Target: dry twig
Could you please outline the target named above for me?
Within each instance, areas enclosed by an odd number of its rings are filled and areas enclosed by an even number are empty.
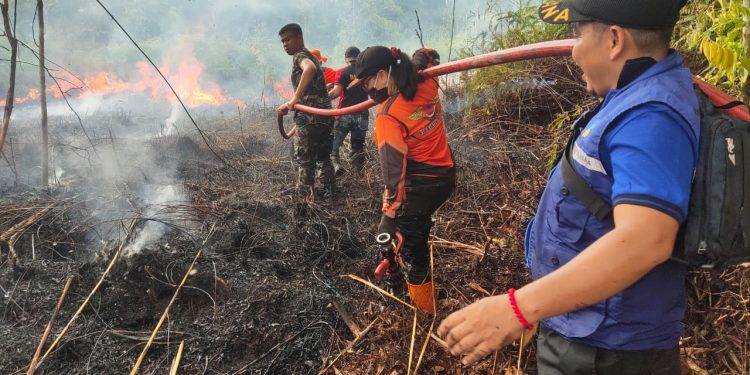
[[[198,259],[202,253],[202,249],[199,249],[189,267],[185,273],[180,283],[176,289],[170,301],[167,305],[160,318],[149,339],[138,358],[135,364],[131,370],[130,375],[134,375],[138,372],[139,368],[153,341],[170,310],[172,305],[178,296],[181,289],[191,274],[194,267]]]
[[[56,338],[44,354],[40,359],[37,367],[41,365],[46,357],[53,351],[59,342],[83,311],[88,304],[92,296],[96,293],[117,260],[128,239],[127,236],[121,243],[109,264],[101,276],[97,283],[66,325],[57,336]],[[129,232],[132,233],[132,229],[136,222],[134,219],[131,223]]]
[[[37,362],[41,353],[43,347],[50,333],[55,320],[60,310],[64,300],[66,296],[70,286],[73,280],[73,276],[71,274],[67,279],[51,317],[46,327],[31,361],[26,374],[29,375],[33,374],[35,370]]]
[[[175,375],[177,374],[182,355],[184,345],[184,341],[181,341],[176,355],[172,363],[172,364],[169,375]]]
[[[349,274],[348,277],[365,285],[373,289],[379,293],[396,301],[413,310],[416,310],[416,307],[400,299],[391,293],[388,292],[366,280],[363,279],[355,275]]]

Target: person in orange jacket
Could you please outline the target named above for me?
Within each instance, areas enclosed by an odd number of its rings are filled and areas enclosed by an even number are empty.
[[[374,46],[366,49],[359,55],[356,64],[355,80],[349,87],[361,85],[371,98],[380,104],[376,115],[374,136],[380,160],[382,177],[385,185],[381,218],[377,233],[389,233],[392,239],[397,231],[403,235],[401,259],[406,271],[409,294],[413,303],[421,310],[435,313],[433,278],[430,273],[428,239],[432,223],[432,214],[449,198],[455,187],[455,169],[452,155],[447,139],[436,80],[421,80],[409,57],[396,48]]]
[[[415,51],[412,56],[411,60],[415,68],[418,72],[438,65],[440,64],[440,56],[437,51],[431,48],[427,48],[423,47]]]
[[[328,90],[330,90],[333,86],[336,80],[336,70],[329,67],[322,67],[324,75],[325,82]],[[321,51],[318,49],[311,49],[310,52],[317,58],[321,65],[327,62],[328,58],[322,55]]]

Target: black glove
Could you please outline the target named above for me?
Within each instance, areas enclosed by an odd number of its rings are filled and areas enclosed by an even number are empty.
[[[381,219],[378,226],[378,230],[377,234],[386,233],[390,235],[391,239],[395,239],[396,227],[395,223],[395,219],[389,217],[385,215],[381,215]]]
[[[417,71],[423,70],[436,65],[440,64],[440,57],[438,53],[434,49],[428,48],[419,48],[412,56],[412,62],[415,67]]]

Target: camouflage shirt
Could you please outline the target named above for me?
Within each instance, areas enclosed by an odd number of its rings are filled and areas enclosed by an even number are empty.
[[[293,55],[293,67],[291,77],[294,90],[296,90],[301,80],[303,71],[300,65],[304,59],[308,59],[314,63],[316,68],[316,72],[312,80],[306,89],[302,94],[300,100],[300,104],[318,108],[323,108],[327,109],[332,108],[330,100],[324,79],[324,73],[318,60],[312,55],[308,49],[304,48]]]

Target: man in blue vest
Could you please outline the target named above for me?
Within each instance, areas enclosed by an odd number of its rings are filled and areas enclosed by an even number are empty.
[[[520,337],[524,329],[540,324],[537,359],[539,374],[679,374],[679,342],[685,306],[685,267],[670,259],[679,227],[686,217],[693,173],[697,161],[699,125],[698,103],[692,88],[691,75],[678,52],[667,48],[684,0],[571,0],[546,3],[539,8],[540,18],[549,23],[572,23],[577,41],[573,49],[572,59],[581,68],[588,92],[602,99],[599,106],[578,120],[579,134],[570,146],[570,165],[605,203],[614,207],[610,217],[592,214],[566,184],[559,163],[551,173],[535,217],[527,229],[525,245],[533,282],[508,294],[485,298],[447,317],[438,330],[454,355],[465,355],[463,362],[469,365]]]

